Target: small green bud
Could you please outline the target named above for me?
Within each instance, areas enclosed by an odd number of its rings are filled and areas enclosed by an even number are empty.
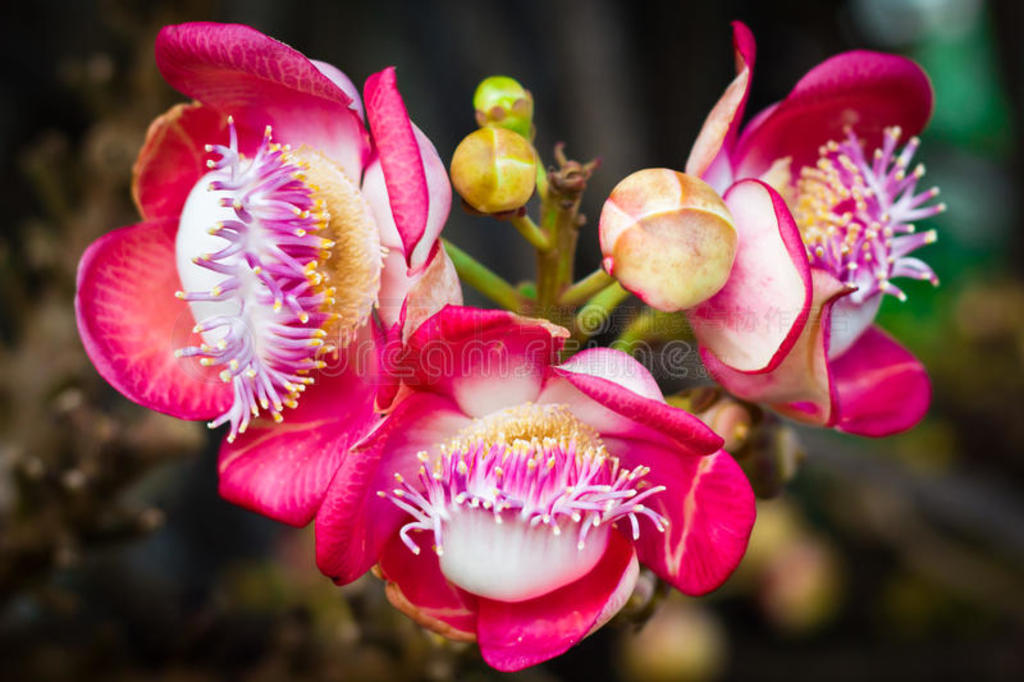
[[[488,127],[479,129],[465,137],[455,150],[451,164],[451,178],[455,189],[470,206],[481,213],[500,213],[518,209],[528,201],[534,192],[536,180],[536,157],[532,145],[519,134],[503,128]]]
[[[473,100],[477,121],[480,127],[496,127],[508,129],[519,134],[528,140],[532,140],[534,135],[532,119],[534,108],[532,94],[514,79],[506,76],[492,76],[483,80],[476,89]]]

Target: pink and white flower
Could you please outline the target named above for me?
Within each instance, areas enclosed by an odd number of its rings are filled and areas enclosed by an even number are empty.
[[[351,582],[376,563],[393,604],[424,626],[452,638],[478,642],[486,662],[501,670],[518,670],[560,654],[608,620],[624,605],[636,580],[639,561],[686,594],[703,594],[720,586],[744,554],[755,513],[752,488],[718,436],[691,414],[667,405],[649,372],[626,354],[610,349],[589,349],[555,366],[566,330],[509,313],[448,306],[424,324],[409,339],[405,356],[395,364],[404,384],[391,414],[338,470],[316,518],[317,561],[320,569],[340,583]]]
[[[196,23],[164,27],[156,41],[156,62],[169,84],[197,101],[176,106],[153,122],[134,169],[133,194],[143,221],[107,234],[91,245],[80,260],[76,310],[81,339],[97,370],[119,391],[139,404],[180,418],[210,420],[210,426],[230,425],[221,456],[221,492],[229,499],[289,523],[309,522],[346,448],[374,425],[378,369],[373,330],[367,324],[375,314],[390,329],[405,320],[410,328],[445,304],[462,300],[453,269],[437,240],[452,202],[446,171],[432,144],[409,120],[391,67],[367,79],[365,115],[355,86],[344,74],[246,26]],[[286,406],[293,409],[285,426],[268,428],[284,418]]]
[[[928,204],[939,190],[917,190],[924,166],[910,167],[919,142],[914,135],[924,128],[932,109],[932,91],[926,75],[916,64],[899,56],[855,50],[830,58],[807,73],[784,100],[761,112],[740,130],[754,63],[754,39],[747,27],[737,21],[734,25],[737,76],[708,116],[687,162],[686,172],[703,178],[723,194],[739,233],[739,245],[730,279],[720,292],[688,314],[706,365],[718,382],[739,397],[768,404],[794,419],[863,435],[883,436],[909,428],[922,419],[930,401],[930,385],[924,368],[910,353],[873,324],[884,294],[906,298],[891,279],[902,277],[938,282],[933,270],[909,253],[935,240],[935,231],[918,232],[914,223],[945,210],[942,204]]]

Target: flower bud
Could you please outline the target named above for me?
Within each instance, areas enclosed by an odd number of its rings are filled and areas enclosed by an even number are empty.
[[[690,308],[710,298],[724,286],[730,274],[737,247],[737,235],[731,214],[719,195],[699,178],[668,169],[644,169],[625,178],[613,190],[602,210],[599,231],[605,269],[627,289],[656,309],[669,312]]]
[[[534,192],[536,180],[536,157],[532,145],[520,135],[504,128],[480,128],[465,137],[455,150],[451,164],[451,177],[455,189],[470,206],[481,213],[500,213],[520,208],[528,201]]]
[[[498,127],[507,129],[517,133],[527,139],[532,141],[534,132],[532,122],[533,110],[533,95],[514,79],[506,76],[492,76],[483,80],[478,86],[474,94],[473,103],[476,110],[476,119],[480,127]]]

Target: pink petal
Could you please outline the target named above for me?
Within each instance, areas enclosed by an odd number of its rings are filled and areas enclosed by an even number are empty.
[[[353,99],[301,53],[247,26],[196,22],[163,28],[156,39],[156,57],[158,66],[165,79],[175,88],[226,115],[234,116],[242,142],[259,141],[266,124],[273,125],[275,141],[297,145],[305,144],[320,151],[340,164],[350,179],[359,180],[369,148],[365,130],[357,112],[350,108]],[[227,139],[202,141],[225,143]]]
[[[756,47],[754,38],[748,27],[741,22],[735,20],[732,24],[737,75],[710,112],[704,123],[692,149],[685,168],[686,173],[703,178],[718,158],[724,158],[728,162],[728,154],[734,143],[748,97],[755,58]]]
[[[420,625],[451,639],[459,641],[475,641],[477,626],[477,605],[475,596],[449,583],[441,572],[437,556],[432,550],[433,534],[422,533],[413,536],[420,548],[420,553],[416,556],[395,534],[384,546],[379,563],[384,578],[387,582],[386,594],[392,604]]]
[[[576,644],[593,629],[605,612],[607,603],[619,600],[624,583],[633,584],[637,574],[636,556],[631,544],[617,533],[610,533],[608,550],[591,573],[569,585],[539,598],[513,603],[480,598],[478,602],[477,631],[479,646],[485,662],[498,670],[508,672],[520,670],[560,655]]]
[[[604,436],[613,435],[656,440],[665,443],[684,443],[696,455],[713,453],[721,447],[723,440],[696,417],[686,411],[667,405],[645,367],[626,354],[613,349],[601,348],[582,352],[568,362],[551,370],[555,377],[563,379],[563,383],[554,378],[548,382],[537,402],[569,404],[576,415],[593,426]]]
[[[568,332],[547,322],[525,318],[503,311],[447,306],[436,315],[424,322],[408,340],[408,354],[396,370],[408,386],[434,391],[451,397],[468,416],[478,417],[503,408],[535,400],[540,391],[546,370],[555,358]]]
[[[133,197],[141,215],[147,220],[170,218],[177,220],[188,194],[201,177],[209,171],[205,164],[210,155],[204,149],[205,144],[212,141],[227,142],[226,118],[216,111],[198,104],[178,104],[150,123],[145,142],[133,169]]]
[[[429,201],[425,230],[408,255],[407,265],[414,271],[421,268],[441,233],[450,212],[452,193],[448,173],[433,144],[416,125],[411,124],[417,142],[427,185]],[[388,187],[380,157],[373,160],[367,168],[362,185],[363,193],[369,202],[380,229],[382,244],[405,260],[407,249],[399,232],[389,198]]]
[[[663,534],[648,521],[641,521],[640,536],[636,544],[640,560],[660,577],[688,595],[701,595],[719,587],[738,565],[745,552],[756,513],[753,491],[745,475],[732,457],[724,450],[701,458],[647,444],[615,439],[606,441],[610,453],[620,458],[624,466],[631,467],[642,465],[651,468],[645,479],[650,485],[664,485],[666,490],[651,497],[646,503],[670,522]]]
[[[714,378],[731,393],[745,400],[770,404],[772,408],[796,420],[817,425],[829,425],[833,422],[835,393],[830,379],[828,353],[832,304],[851,291],[824,269],[811,268],[813,299],[807,323],[789,352],[773,371],[762,373],[746,373],[735,370],[722,362],[708,349],[701,349],[702,360]]]
[[[407,260],[411,263],[412,252],[425,234],[430,204],[430,198],[421,150],[401,96],[397,88],[394,68],[390,67],[367,78],[364,89],[369,125],[380,159],[390,205]]]
[[[933,93],[927,76],[917,64],[903,57],[866,51],[851,51],[828,59],[809,71],[796,85],[789,95],[767,116],[760,117],[744,130],[732,158],[738,177],[758,177],[778,158],[792,157],[794,171],[817,160],[819,147],[830,140],[842,140],[845,127],[852,126],[856,134],[866,140],[868,150],[879,147],[884,127],[899,125],[907,136],[918,134],[927,123],[932,111]]]
[[[367,571],[377,559],[385,544],[404,522],[407,515],[391,502],[378,496],[377,492],[395,487],[394,476],[397,472],[409,480],[414,480],[420,463],[415,456],[422,451],[437,453],[437,447],[450,439],[471,421],[447,398],[432,393],[416,392],[401,400],[383,424],[351,455],[343,458],[317,514],[315,523],[317,564],[321,571],[340,584],[353,581]]]
[[[328,376],[325,370],[302,396],[296,409],[286,412],[283,424],[276,424],[267,419],[259,419],[233,443],[223,442],[219,457],[219,491],[229,501],[282,522],[297,526],[305,525],[312,520],[336,471],[351,448],[373,428],[378,419],[374,412],[376,383],[373,368],[366,372],[357,358],[346,358],[344,370],[337,376]]]
[[[86,351],[101,376],[128,398],[144,406],[183,419],[208,419],[225,412],[233,398],[230,386],[219,379],[216,372],[200,366],[192,359],[179,359],[173,354],[176,349],[201,343],[198,335],[191,333],[195,322],[187,303],[174,296],[181,286],[175,266],[174,240],[177,228],[177,221],[165,220],[138,224],[112,231],[91,244],[79,262],[75,308],[79,332]]]
[[[365,122],[365,115],[362,103],[359,89],[347,75],[336,67],[328,63],[313,59],[311,62],[319,71],[329,79],[350,98],[349,107],[358,114],[361,121]]]
[[[916,425],[926,414],[931,398],[931,387],[925,368],[913,355],[880,329],[872,327],[863,334],[850,349],[830,364],[838,400],[837,429],[858,435],[880,437],[904,431]]]
[[[720,362],[735,370],[747,372],[765,372],[776,368],[790,350],[806,324],[812,298],[810,273],[805,248],[798,229],[783,198],[772,188],[756,179],[737,182],[726,194],[724,199],[733,216],[739,237],[736,257],[728,282],[715,296],[691,310],[688,317],[700,345],[715,355]]]

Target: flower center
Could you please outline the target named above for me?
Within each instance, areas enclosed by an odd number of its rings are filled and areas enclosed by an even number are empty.
[[[240,155],[234,123],[229,117],[230,145],[208,145],[206,150],[220,157],[206,163],[211,170],[191,190],[182,211],[176,243],[177,266],[184,290],[176,294],[189,303],[204,343],[176,351],[179,357],[197,356],[202,365],[221,367],[220,378],[233,386],[234,399],[230,409],[209,423],[212,428],[230,422],[229,442],[265,409],[279,422],[285,406],[295,407],[301,393],[314,380],[310,373],[325,366],[325,357],[350,343],[358,327],[368,319],[377,296],[382,255],[378,232],[366,201],[338,166],[315,151],[304,148],[296,150],[272,142],[270,126],[252,160]]]
[[[920,163],[910,172],[906,172],[920,141],[914,136],[898,154],[897,147],[901,133],[897,126],[884,130],[882,146],[874,151],[870,162],[866,159],[861,141],[849,130],[844,142],[830,141],[821,148],[816,166],[803,168],[797,181],[793,213],[804,240],[811,266],[826,269],[842,282],[857,289],[838,301],[833,309],[832,337],[830,353],[834,358],[845,351],[873,321],[884,293],[906,301],[906,295],[890,281],[897,276],[939,282],[929,265],[907,254],[936,240],[935,230],[917,233],[913,222],[945,211],[944,203],[924,205],[940,193],[936,187],[918,193],[917,184],[924,174],[924,167]]]
[[[395,474],[399,487],[379,493],[415,518],[401,528],[400,537],[413,553],[420,553],[410,531],[432,531],[442,573],[455,585],[481,596],[506,601],[520,601],[540,596],[583,577],[598,563],[606,548],[611,525],[628,518],[634,540],[639,537],[639,516],[647,517],[659,531],[664,531],[668,521],[643,503],[647,498],[664,490],[664,486],[648,486],[642,479],[649,470],[641,466],[626,471],[607,452],[597,433],[578,420],[566,406],[527,404],[499,411],[477,420],[441,448],[439,457],[420,452],[421,467],[415,484]]]

